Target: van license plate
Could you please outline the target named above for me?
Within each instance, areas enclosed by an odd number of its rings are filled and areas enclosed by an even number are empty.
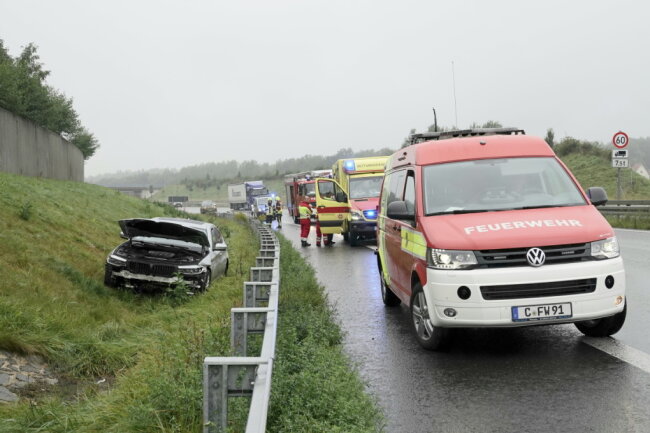
[[[572,307],[571,303],[561,303],[559,304],[531,305],[529,306],[512,306],[512,320],[515,322],[531,321],[546,320],[572,318]]]

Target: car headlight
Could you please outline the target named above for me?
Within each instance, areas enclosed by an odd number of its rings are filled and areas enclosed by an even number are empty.
[[[114,254],[110,254],[107,259],[108,263],[114,266],[125,266],[127,261],[127,259],[121,257]]]
[[[473,251],[448,250],[438,249],[433,249],[429,248],[427,251],[427,260],[428,266],[437,269],[454,270],[471,268],[478,264],[475,255]]]
[[[364,219],[362,214],[360,212],[356,211],[351,211],[351,219],[356,221]]]
[[[606,259],[618,257],[620,255],[620,251],[616,236],[610,238],[594,242],[591,243],[591,256],[597,259]]]
[[[183,274],[190,275],[197,275],[202,273],[206,270],[203,266],[191,265],[187,265],[189,266],[178,266],[178,271]]]

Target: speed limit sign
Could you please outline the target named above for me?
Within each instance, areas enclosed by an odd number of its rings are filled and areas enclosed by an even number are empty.
[[[613,137],[612,141],[614,146],[620,149],[624,148],[628,145],[629,139],[627,134],[621,131],[618,131]]]

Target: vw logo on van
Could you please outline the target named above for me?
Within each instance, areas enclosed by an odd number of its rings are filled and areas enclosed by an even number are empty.
[[[532,248],[527,251],[526,257],[528,262],[531,266],[537,267],[542,266],[545,262],[546,257],[544,251],[539,248]]]

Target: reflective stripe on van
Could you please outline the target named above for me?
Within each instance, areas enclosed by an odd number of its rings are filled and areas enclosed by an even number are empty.
[[[418,258],[425,260],[426,258],[426,250],[427,248],[425,239],[421,232],[411,229],[402,226],[401,233],[401,249],[406,252]]]

